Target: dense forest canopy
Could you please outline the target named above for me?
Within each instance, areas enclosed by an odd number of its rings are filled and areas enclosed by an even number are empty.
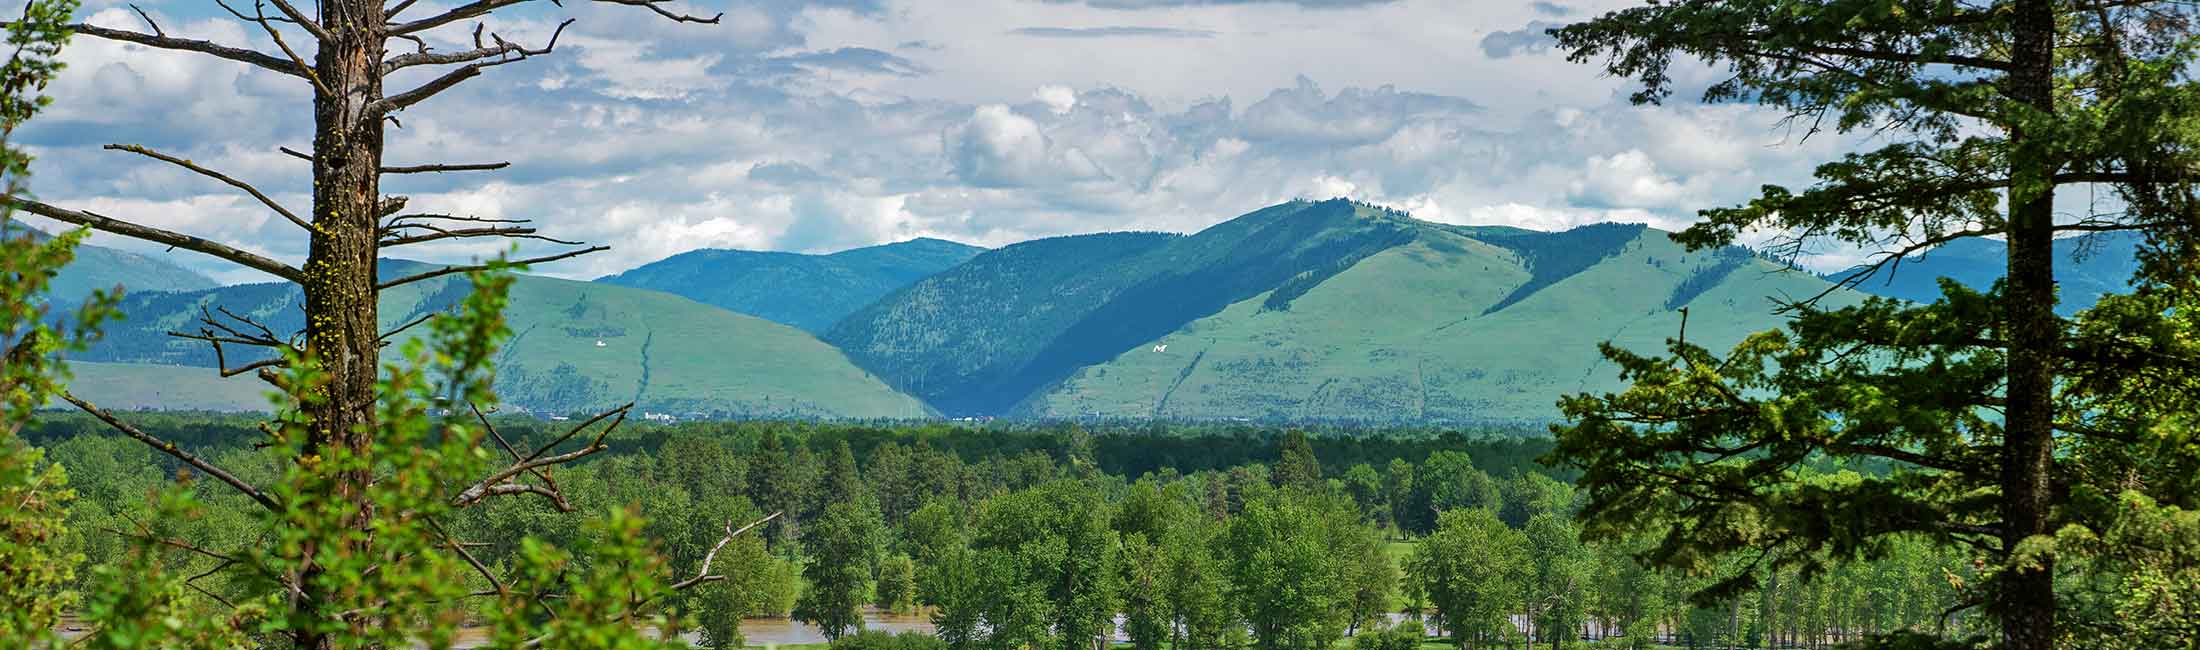
[[[1609,638],[1624,644],[1825,644],[1870,632],[1941,629],[1940,614],[1961,596],[1965,561],[1922,544],[1900,544],[1879,561],[1844,563],[1829,580],[1807,584],[1776,574],[1757,597],[1699,606],[1686,598],[1704,579],[1645,570],[1631,560],[1648,538],[1584,544],[1571,518],[1579,497],[1567,480],[1534,460],[1551,448],[1548,440],[1499,435],[1358,430],[1315,435],[1276,429],[1088,429],[1079,425],[877,425],[783,422],[717,422],[624,427],[606,440],[613,452],[560,469],[555,479],[579,512],[624,512],[671,566],[685,566],[712,552],[725,524],[780,511],[761,534],[714,549],[728,579],[666,600],[669,624],[697,642],[722,647],[739,643],[742,618],[791,615],[849,643],[931,643],[857,635],[864,607],[927,615],[947,648],[1086,648],[1094,638],[1118,638],[1138,648],[1324,648],[1392,633],[1399,615],[1419,620],[1460,647]],[[196,515],[165,530],[177,537],[249,545],[269,533],[249,523],[249,503],[85,416],[51,416],[24,430],[24,438],[52,450],[80,496],[59,546],[101,565],[128,556],[128,540],[104,533],[160,516],[148,495],[179,486],[202,500]],[[522,562],[529,540],[586,549],[611,531],[569,525],[547,500],[499,501],[445,523],[453,535],[482,541],[470,553],[488,567]],[[276,471],[269,458],[250,444],[256,423],[241,416],[176,414],[145,417],[146,425],[248,475]],[[497,429],[522,449],[561,435],[563,423],[500,417]],[[202,573],[222,561],[179,550],[162,554],[174,575]],[[226,599],[250,594],[250,581],[230,578],[195,583]],[[79,589],[96,589],[94,575],[81,575]],[[1957,615],[1953,630],[1976,625]],[[477,575],[468,588],[492,588]]]

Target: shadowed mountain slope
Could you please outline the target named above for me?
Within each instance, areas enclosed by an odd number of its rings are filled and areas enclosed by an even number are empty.
[[[596,282],[656,290],[818,333],[851,313],[902,287],[961,263],[986,250],[949,241],[926,238],[823,255],[714,249],[683,253],[615,275],[599,278]]]

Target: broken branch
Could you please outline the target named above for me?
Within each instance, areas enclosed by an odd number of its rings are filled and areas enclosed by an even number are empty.
[[[491,264],[479,264],[475,265],[451,266],[420,273],[377,284],[376,289],[381,290],[452,274],[486,270],[499,265]],[[608,246],[594,246],[558,254],[520,260],[505,262],[501,266],[528,265],[556,261],[591,253],[609,250]]]
[[[139,145],[123,144],[107,144],[103,149],[133,153],[176,165],[199,174],[222,182],[245,192],[267,207],[308,232],[313,232],[313,226],[289,210],[255,187],[235,178],[199,165],[189,160],[161,153]]]
[[[293,282],[303,282],[302,271],[281,262],[205,239],[118,220],[86,211],[70,210],[15,196],[4,196],[0,201],[33,214],[110,233],[207,254]]]
[[[81,399],[64,390],[60,395],[64,400],[128,436],[173,457],[198,470],[228,485],[267,508],[276,511],[282,510],[280,504],[257,488],[215,465],[180,448],[174,443],[157,438],[117,418],[112,414]]]

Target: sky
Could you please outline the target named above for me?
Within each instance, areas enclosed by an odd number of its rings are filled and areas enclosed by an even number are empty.
[[[409,196],[411,210],[534,220],[545,234],[610,246],[612,250],[536,269],[544,274],[592,279],[699,247],[824,252],[928,236],[993,247],[1053,235],[1125,230],[1191,232],[1287,199],[1346,197],[1400,208],[1423,220],[1555,230],[1607,220],[1684,227],[1699,209],[1743,202],[1765,183],[1807,184],[1812,166],[1869,143],[1861,136],[1801,134],[1769,106],[1700,103],[1684,92],[1664,106],[1631,106],[1628,82],[1566,59],[1542,31],[1638,1],[1356,0],[695,0],[686,12],[725,15],[719,25],[673,24],[642,8],[584,2],[532,3],[487,18],[487,31],[539,46],[562,19],[575,19],[550,54],[503,66],[397,115],[403,126],[389,130],[387,164],[510,161],[500,172],[385,177],[384,192]],[[14,138],[38,156],[31,187],[41,200],[218,240],[288,261],[303,260],[307,240],[296,227],[219,182],[100,145],[129,142],[173,154],[251,182],[302,214],[309,208],[307,165],[276,150],[311,147],[310,88],[302,81],[225,60],[79,37],[67,49],[53,105]],[[277,52],[266,35],[201,0],[138,1],[167,34]],[[497,253],[507,244],[477,240],[388,251],[388,255],[449,263]],[[123,3],[91,0],[82,11],[90,24],[143,30],[143,21]],[[270,278],[184,253],[168,256],[226,283]],[[467,47],[472,25],[458,24],[425,35],[438,51]],[[1718,70],[1690,63],[1676,71],[1684,87],[1715,82]],[[392,91],[421,83],[429,73],[406,71],[389,79]],[[448,0],[420,0],[405,16],[428,16]],[[1832,253],[1805,264],[1834,269],[1852,260]],[[94,243],[158,251],[105,235]]]

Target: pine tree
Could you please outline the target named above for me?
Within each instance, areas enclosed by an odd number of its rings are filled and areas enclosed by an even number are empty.
[[[1673,65],[1701,58],[1724,71],[1703,99],[1752,101],[1790,111],[1792,122],[1811,129],[1872,130],[1887,144],[1819,166],[1814,186],[1798,191],[1770,185],[1746,205],[1711,210],[1676,239],[1696,249],[1732,243],[1744,232],[1785,233],[1772,249],[1786,258],[1828,241],[1884,254],[1855,283],[1891,269],[1895,260],[1962,237],[1997,236],[2008,241],[2007,279],[1983,294],[1945,283],[1945,298],[1929,306],[1877,301],[1840,309],[1802,300],[1787,331],[1754,335],[1721,359],[1681,338],[1660,358],[1606,347],[1634,387],[1622,395],[1569,397],[1554,459],[1582,468],[1590,534],[1608,537],[1648,525],[1667,533],[1651,559],[1703,569],[1705,557],[1759,548],[1774,566],[1814,569],[1827,559],[1866,556],[1892,536],[1918,534],[1946,545],[1982,548],[1995,572],[1990,603],[2007,650],[2044,650],[2059,640],[2054,533],[2067,525],[2096,525],[2115,516],[2073,497],[2086,463],[2065,453],[2101,447],[2146,456],[2137,471],[2168,474],[2175,461],[2146,450],[2146,428],[2118,418],[2128,400],[2085,401],[2092,389],[2129,384],[2117,376],[2186,374],[2199,365],[2184,332],[2193,266],[2196,97],[2192,5],[2174,0],[1686,0],[1648,4],[1551,31],[1569,57],[1641,83],[1635,102],[1659,103],[1678,90]],[[2053,241],[2059,234],[2121,230],[2149,235],[2147,277],[2186,289],[2110,315],[2095,309],[2074,325],[2056,316]],[[1786,470],[1828,458],[1887,465],[1890,472],[1845,483],[1798,483]],[[2089,184],[2117,197],[2074,220],[2057,220],[2056,198]],[[1737,572],[1700,595],[1730,597],[1756,584],[1755,572]]]

